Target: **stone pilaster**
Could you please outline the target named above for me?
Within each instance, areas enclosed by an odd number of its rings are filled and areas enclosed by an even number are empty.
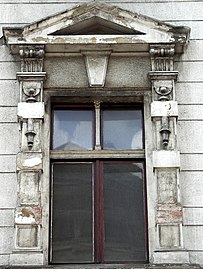
[[[173,70],[173,58],[175,50],[173,45],[154,45],[150,47],[151,67],[152,71],[148,73],[152,86],[152,92],[151,115],[153,123],[154,139],[153,164],[154,174],[156,180],[157,188],[156,222],[157,234],[157,251],[154,256],[154,263],[165,263],[167,255],[172,251],[180,251],[185,260],[187,260],[187,254],[184,255],[182,237],[182,207],[180,202],[179,187],[180,154],[177,148],[177,136],[176,129],[178,113],[178,105],[175,96],[175,81],[177,80],[178,72]],[[183,261],[177,261],[178,263]]]
[[[45,72],[43,72],[43,66],[44,50],[43,46],[21,46],[19,49],[19,53],[21,57],[21,72],[16,73],[19,81],[20,89],[20,99],[18,105],[18,117],[20,129],[20,151],[17,155],[18,191],[17,200],[17,205],[15,215],[15,248],[11,257],[11,264],[16,265],[28,265],[32,263],[29,262],[31,255],[36,264],[43,264],[42,253],[42,246],[41,231],[42,219],[41,196],[41,177],[43,170],[43,160],[42,129],[44,114],[43,89],[43,85],[45,78]]]

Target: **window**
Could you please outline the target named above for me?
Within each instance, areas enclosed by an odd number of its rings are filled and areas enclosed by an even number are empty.
[[[52,162],[52,217],[51,240],[51,263],[114,263],[147,262],[146,214],[145,195],[144,157],[138,154],[143,153],[143,126],[142,107],[137,105],[116,104],[112,105],[107,104],[99,105],[65,105],[54,105],[52,111],[53,118],[52,122],[53,130],[51,150]]]

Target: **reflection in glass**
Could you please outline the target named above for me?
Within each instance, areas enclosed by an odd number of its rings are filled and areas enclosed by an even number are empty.
[[[92,133],[92,110],[54,110],[54,126],[53,145],[53,149],[64,150],[85,150],[93,148]]]
[[[120,150],[141,149],[143,148],[142,119],[142,115],[140,110],[104,110],[103,113],[103,148],[106,149]]]
[[[143,167],[142,163],[138,164],[132,163],[104,163],[104,213],[105,235],[104,258],[105,261],[145,261],[145,236],[144,219],[143,174]]]
[[[54,179],[53,184],[53,214],[52,243],[52,262],[56,263],[87,262],[93,262],[93,249],[92,214],[93,216],[92,207],[92,163],[86,163],[75,164],[71,163],[55,163],[53,166],[53,175]]]

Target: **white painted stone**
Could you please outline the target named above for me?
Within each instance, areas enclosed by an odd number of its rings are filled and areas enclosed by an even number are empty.
[[[179,105],[179,120],[203,120],[203,105]],[[194,92],[193,94],[195,94]]]
[[[203,242],[202,238],[203,230],[203,226],[183,226],[183,242],[185,249],[190,250],[196,250],[198,251],[203,250]]]
[[[203,253],[201,252],[196,251],[194,252],[189,252],[190,260],[191,264],[198,264],[202,266],[203,264]]]
[[[16,72],[20,70],[20,62],[0,62],[0,80],[7,79],[16,79]]]
[[[15,61],[19,61],[20,59],[21,58],[17,55],[12,55],[9,50],[8,46],[4,45],[2,46],[0,46],[0,62],[3,61],[11,61],[11,62]],[[1,25],[0,27],[1,29]]]
[[[203,63],[203,62],[195,62],[191,61],[184,64],[182,62],[178,62],[174,63],[174,69],[179,71],[179,76],[178,78],[179,82],[198,82],[203,81],[202,75]]]
[[[167,168],[172,167],[179,167],[180,165],[180,152],[178,151],[171,151],[162,150],[158,151],[153,151],[153,166],[154,168],[165,167]]]
[[[186,225],[203,225],[203,208],[183,208],[183,224]]]
[[[0,155],[0,171],[3,172],[15,172],[16,170],[16,156],[14,155]]]
[[[6,254],[1,254],[0,257],[0,265],[8,265],[9,263],[10,255]]]
[[[0,227],[9,226],[13,227],[14,225],[14,210],[12,209],[0,209]]]
[[[17,156],[17,170],[26,169],[42,169],[42,154],[40,153],[19,153]]]
[[[0,123],[6,123],[10,122],[15,123],[17,122],[17,111],[16,107],[0,107]]]
[[[14,227],[3,227],[5,228],[0,227],[0,254],[6,254],[11,253],[14,247],[14,239],[13,241],[14,235]]]
[[[85,59],[87,73],[90,87],[104,87],[106,77],[106,73],[107,69],[109,55],[105,55],[106,53],[102,55],[100,52],[96,53],[89,54],[85,52],[83,52]]]
[[[19,85],[17,81],[18,80],[0,80],[0,97],[1,95],[0,101],[0,105],[7,106],[5,105],[12,106],[17,106],[19,90]]]
[[[10,256],[10,264],[14,266],[14,265],[18,266],[29,265],[37,266],[38,265],[42,265],[43,263],[43,254],[41,253],[12,253]]]
[[[196,20],[201,19],[202,2],[198,2],[193,5],[193,2],[189,2],[185,6],[185,2],[181,2],[177,1],[174,5],[173,1],[167,2],[156,2],[156,8],[154,8],[154,3],[144,1],[144,3],[140,1],[135,3],[134,1],[118,1],[112,0],[109,1],[122,8],[139,13],[162,20],[192,20],[196,14]],[[85,2],[84,0],[80,1],[72,1],[69,3],[63,1],[56,4],[56,2],[50,3],[44,2],[40,4],[39,1],[33,0],[37,2],[32,5],[29,5],[23,2],[24,3],[15,4],[10,1],[11,3],[6,5],[4,2],[4,8],[0,8],[0,22],[15,23],[29,23],[33,22],[33,16],[36,21],[45,17],[50,16],[50,14],[57,13],[75,6],[79,2]],[[16,10],[20,11],[18,16]],[[188,10],[193,11],[188,14]],[[10,14],[9,18],[6,14]],[[29,2],[28,0],[24,2]],[[172,12],[167,12],[170,10]]]
[[[190,61],[203,60],[203,40],[190,40],[189,44],[185,47],[184,53],[179,55],[175,55],[175,61]]]
[[[10,174],[6,173],[6,174],[1,173],[0,176],[0,188],[1,192],[0,199],[0,208],[15,208],[16,206],[17,187],[17,183],[16,174]]]
[[[18,103],[18,114],[17,112],[18,117],[23,118],[43,118],[44,116],[44,103],[42,102],[31,103],[21,102],[22,103]]]
[[[176,98],[178,102],[178,104],[191,104],[189,105],[196,104],[203,104],[203,83],[194,82],[192,83],[181,83],[177,82],[176,85]]]
[[[155,252],[153,255],[154,258],[153,261],[154,264],[173,264],[171,263],[178,264],[186,264],[190,263],[189,256],[188,252],[184,251],[180,251],[176,250],[178,251],[168,252],[170,251],[162,252]]]
[[[181,171],[203,171],[203,154],[182,154],[180,155],[181,165]]]
[[[201,39],[199,40],[203,39],[203,28],[202,30],[203,25],[203,21],[201,19],[200,21],[192,20],[183,21],[179,20],[181,21],[173,21],[172,24],[175,25],[183,25],[188,27],[191,28],[190,39],[190,40],[193,39],[191,40]]]
[[[181,149],[181,153],[203,153],[203,145],[202,140],[203,134],[202,121],[178,121],[177,128],[178,137],[177,135],[178,148]]]
[[[181,202],[183,206],[186,206],[203,207],[203,179],[202,181],[203,176],[203,172],[181,172],[180,175],[180,186]]]
[[[169,117],[174,116],[178,116],[178,106],[176,101],[167,101],[163,102],[159,101],[153,101],[151,104],[151,116],[154,117],[168,116]]]
[[[110,57],[108,67],[105,87],[150,87],[150,83],[148,78],[147,75],[150,70],[151,70],[149,57]]]
[[[1,136],[0,143],[0,154],[16,154],[19,150],[19,135],[18,124],[16,123],[11,123],[9,124],[0,124],[0,132]]]

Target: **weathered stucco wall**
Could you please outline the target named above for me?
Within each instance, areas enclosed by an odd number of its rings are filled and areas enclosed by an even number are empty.
[[[139,13],[176,25],[185,25],[191,28],[190,42],[183,55],[176,57],[174,70],[179,70],[179,77],[176,86],[176,98],[179,104],[178,135],[178,148],[181,154],[180,192],[183,209],[183,244],[190,254],[190,263],[203,263],[203,144],[202,140],[203,134],[203,51],[203,1],[169,0],[161,0],[157,1],[151,0],[125,0],[121,1],[111,0],[104,2],[116,5],[122,8]],[[0,160],[0,265],[9,264],[9,255],[14,247],[14,209],[16,205],[17,188],[16,165],[16,154],[19,150],[19,137],[16,108],[17,107],[19,86],[16,77],[16,72],[20,70],[20,60],[18,56],[12,56],[6,46],[0,41]],[[2,33],[2,26],[22,26],[45,17],[72,7],[80,3],[84,3],[89,1],[37,0],[0,0],[0,37]],[[73,62],[65,62],[70,60],[55,60],[55,66],[49,65],[50,57],[45,63],[45,69],[50,75],[47,80],[45,87],[65,87],[64,80],[58,77],[57,70],[63,70],[60,74],[62,78],[67,77],[66,83],[73,83],[72,87],[86,87],[88,84],[83,61],[79,58]],[[122,72],[121,64],[123,64],[123,59],[115,59],[111,57],[106,82],[110,87],[113,83],[118,86],[128,84],[128,86],[149,87],[149,81],[144,78],[141,68],[150,70],[148,59],[143,60],[125,59],[131,64],[133,72],[137,70],[135,75],[129,73],[121,77],[127,80],[120,80],[119,72]],[[74,75],[80,72],[80,81],[76,81]],[[64,68],[68,63],[68,75]],[[115,68],[119,77],[110,75],[115,73]],[[72,72],[70,66],[74,67]]]

